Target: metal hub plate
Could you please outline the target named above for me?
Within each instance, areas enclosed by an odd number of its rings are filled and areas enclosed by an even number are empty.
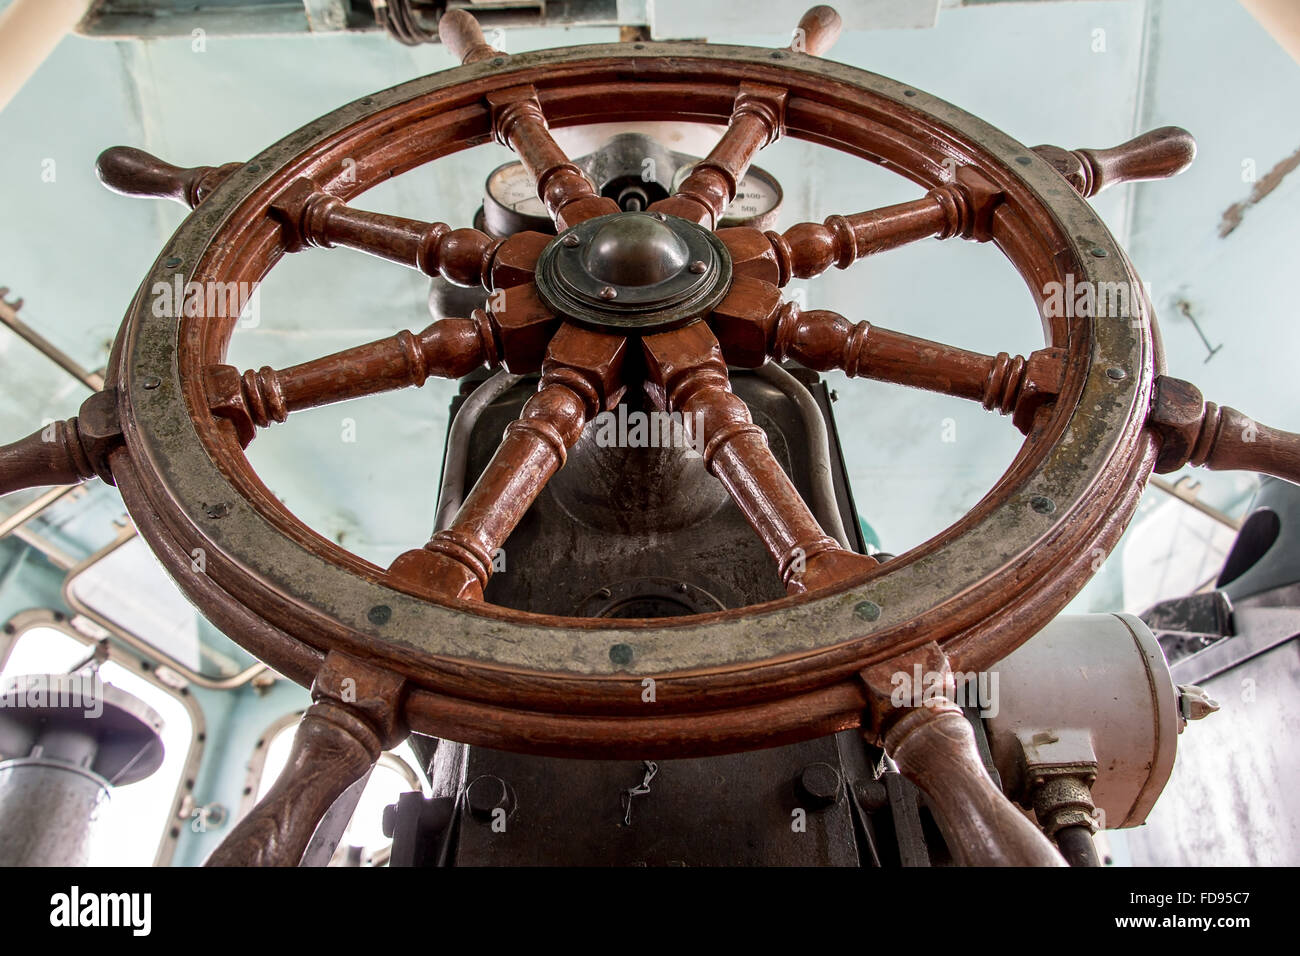
[[[586,220],[564,232],[544,250],[539,260],[535,277],[540,296],[555,311],[591,328],[646,334],[671,330],[706,315],[726,294],[731,285],[732,263],[726,247],[712,232],[687,220],[658,213],[623,212]]]

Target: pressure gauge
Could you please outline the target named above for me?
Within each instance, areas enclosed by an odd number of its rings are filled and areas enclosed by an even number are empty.
[[[498,167],[488,176],[483,209],[483,227],[492,236],[501,237],[528,230],[551,234],[555,232],[554,225],[536,191],[536,185],[522,164],[516,161]],[[723,215],[718,227],[749,226],[765,229],[774,226],[784,196],[778,181],[770,173],[752,166],[739,185],[737,195]],[[576,162],[585,166],[599,166],[598,172],[609,173],[612,140],[605,152],[599,152]],[[632,179],[645,191],[656,193],[643,197],[638,209],[665,195],[664,187],[651,183],[644,183],[634,175]],[[676,189],[695,165],[688,161],[676,169],[672,179],[672,189]],[[630,208],[621,195],[614,195],[609,191],[623,181],[615,176],[601,188],[604,194],[616,199],[625,208]],[[598,183],[608,179],[607,175],[595,178]],[[663,159],[666,165],[671,157]]]
[[[491,235],[499,237],[511,235],[519,231],[530,230],[546,233],[555,233],[554,225],[537,193],[535,182],[521,163],[516,161],[500,166],[491,173],[487,180],[483,211],[485,228]]]
[[[777,179],[765,170],[751,166],[748,172],[738,185],[737,195],[725,211],[718,224],[719,228],[746,226],[762,229],[775,227],[783,197],[783,192]],[[678,168],[673,180],[674,192],[694,168],[694,163]]]

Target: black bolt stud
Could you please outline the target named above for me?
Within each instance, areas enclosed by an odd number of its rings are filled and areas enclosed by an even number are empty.
[[[866,812],[874,812],[885,808],[889,804],[888,792],[884,783],[878,780],[872,780],[861,783],[855,790],[859,803]]]
[[[796,781],[796,793],[800,800],[808,809],[823,810],[835,804],[839,799],[842,783],[840,772],[829,764],[818,762],[805,767],[800,773]]]
[[[492,819],[495,810],[507,808],[509,796],[505,782],[500,778],[493,775],[483,775],[470,782],[466,790],[466,804],[471,814],[478,819],[488,821]]]

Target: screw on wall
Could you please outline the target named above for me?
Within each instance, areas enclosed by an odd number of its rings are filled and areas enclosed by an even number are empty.
[[[1190,322],[1206,348],[1208,353],[1204,361],[1206,363],[1223,348],[1222,344],[1218,346],[1212,346],[1199,325],[1191,310],[1191,303],[1185,299],[1178,299],[1174,304],[1179,310]]]

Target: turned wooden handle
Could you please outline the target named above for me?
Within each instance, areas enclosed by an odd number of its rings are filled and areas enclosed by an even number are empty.
[[[1112,185],[1125,182],[1154,180],[1172,177],[1190,166],[1196,156],[1196,144],[1192,135],[1183,128],[1169,126],[1150,131],[1124,143],[1108,149],[1083,149],[1077,150],[1093,161],[1093,194]]]
[[[811,8],[802,16],[795,30],[793,39],[789,48],[794,51],[807,53],[816,56],[824,55],[838,41],[842,26],[841,17],[835,9],[826,5],[819,5]]]
[[[373,732],[359,718],[333,703],[317,702],[307,711],[297,729],[289,759],[272,788],[234,828],[204,864],[210,867],[241,866],[298,866],[318,824],[340,795],[370,770],[379,754],[379,743]]]
[[[1193,136],[1182,128],[1169,126],[1153,130],[1112,148],[1067,150],[1049,145],[1035,147],[1034,151],[1047,160],[1085,197],[1091,197],[1110,186],[1126,182],[1156,180],[1174,176],[1189,167],[1196,155],[1196,145]]]
[[[0,447],[0,496],[23,489],[55,485],[75,484],[95,476],[96,472],[82,445],[78,432],[77,419],[53,422],[19,441]]]
[[[1263,473],[1300,484],[1300,435],[1264,425],[1233,408],[1206,403],[1206,423],[1189,458],[1190,464],[1203,466],[1213,470],[1241,470]]]
[[[499,55],[499,51],[487,43],[481,28],[474,16],[463,9],[457,8],[448,11],[439,19],[437,27],[440,40],[450,53],[464,64],[468,64]]]
[[[959,864],[978,866],[1066,866],[1065,861],[1044,835],[995,785],[981,761],[971,726],[955,703],[937,697],[930,705],[915,707],[897,720],[885,734],[885,747],[903,774],[925,793],[936,812],[937,822]]]
[[[99,179],[110,190],[126,196],[168,198],[194,208],[237,164],[228,164],[222,167],[202,166],[190,168],[177,167],[145,151],[127,146],[114,146],[102,152],[96,161],[96,171]]]
[[[1233,408],[1204,401],[1199,389],[1183,380],[1161,375],[1156,380],[1148,424],[1156,435],[1160,448],[1154,470],[1158,473],[1171,472],[1190,464],[1216,470],[1241,470],[1263,473],[1300,484],[1300,435],[1264,425]]]

